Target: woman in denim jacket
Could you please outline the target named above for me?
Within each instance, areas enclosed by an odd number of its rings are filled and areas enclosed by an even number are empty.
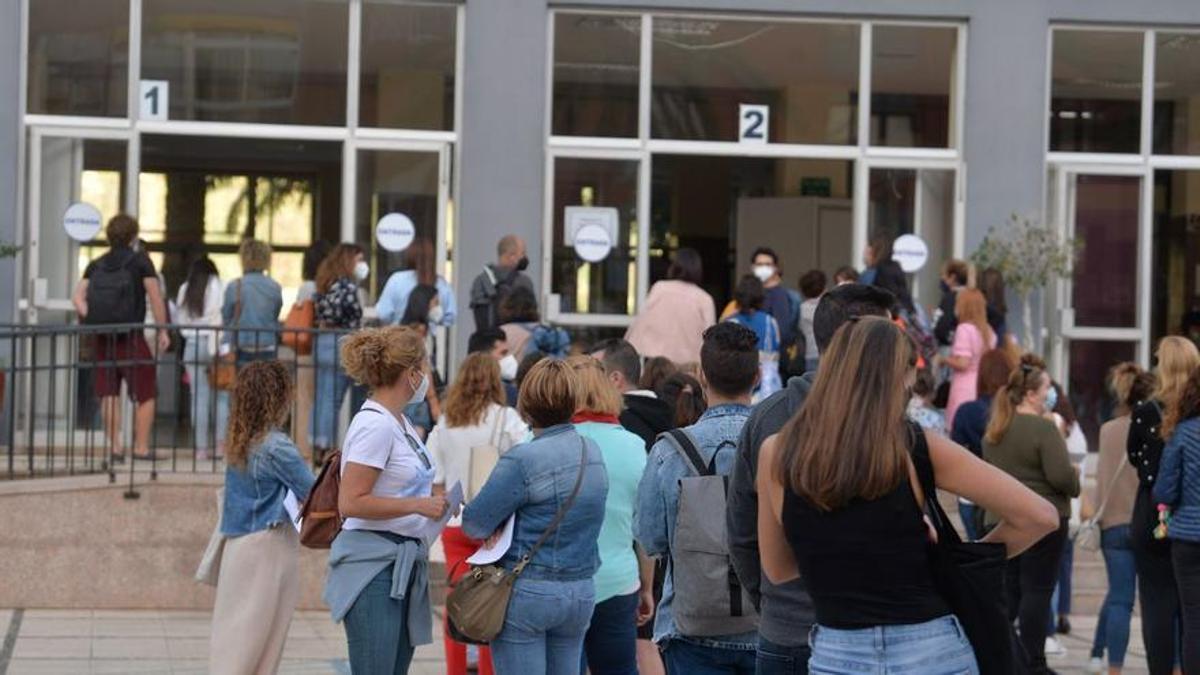
[[[576,376],[564,362],[546,359],[532,368],[522,384],[517,407],[533,429],[534,439],[503,454],[485,486],[463,511],[463,533],[474,539],[487,539],[512,515],[517,514],[512,544],[498,564],[511,571],[528,554],[537,540],[549,526],[575,486],[581,462],[586,464],[578,495],[554,533],[532,557],[514,586],[502,631],[491,643],[493,662],[497,675],[537,675],[579,672],[583,640],[595,605],[593,577],[599,565],[598,539],[608,490],[608,479],[601,453],[595,442],[583,439],[570,424],[576,401]]]
[[[287,418],[293,398],[293,385],[286,367],[277,361],[252,363],[240,373],[235,386],[228,438],[226,474],[221,531],[227,537],[222,554],[214,609],[209,671],[213,673],[273,673],[277,670],[299,593],[298,560],[299,538],[282,503],[289,489],[300,501],[307,497],[315,479],[293,442],[279,430]]]

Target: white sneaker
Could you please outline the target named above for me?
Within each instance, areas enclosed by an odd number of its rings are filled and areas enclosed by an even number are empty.
[[[1056,637],[1050,636],[1046,638],[1045,647],[1045,653],[1047,657],[1065,657],[1068,655],[1068,651]]]
[[[1099,657],[1092,657],[1088,663],[1084,666],[1084,672],[1090,675],[1099,675],[1105,671],[1105,663],[1103,659]]]

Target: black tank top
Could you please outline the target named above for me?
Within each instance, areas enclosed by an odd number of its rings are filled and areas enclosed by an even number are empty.
[[[920,623],[952,613],[934,585],[926,526],[909,481],[905,479],[892,491],[877,500],[856,499],[831,513],[820,511],[790,489],[785,489],[781,523],[814,603],[817,622],[827,627],[847,629]]]

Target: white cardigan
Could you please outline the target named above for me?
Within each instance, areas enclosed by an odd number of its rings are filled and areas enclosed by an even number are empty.
[[[435,470],[434,484],[450,486],[459,481],[467,482],[470,476],[471,448],[494,443],[501,453],[526,440],[529,432],[528,427],[515,409],[493,403],[489,407],[481,423],[462,427],[449,427],[443,413],[426,441],[426,447],[434,458]],[[447,525],[454,527],[461,527],[461,517],[453,517]],[[497,415],[501,416],[497,426]]]

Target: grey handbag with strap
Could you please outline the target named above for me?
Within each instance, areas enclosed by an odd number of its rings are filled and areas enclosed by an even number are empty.
[[[453,640],[471,644],[487,644],[499,634],[503,628],[509,600],[516,580],[550,536],[556,531],[580,491],[587,463],[587,444],[581,437],[581,456],[579,469],[572,491],[557,512],[553,520],[531,548],[511,571],[497,565],[475,566],[455,584],[446,599],[447,627]]]

